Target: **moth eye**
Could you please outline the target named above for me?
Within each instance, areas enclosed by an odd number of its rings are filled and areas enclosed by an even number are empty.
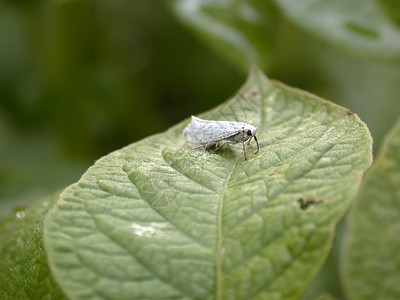
[[[251,130],[248,130],[247,133],[247,135],[251,136],[252,134]]]

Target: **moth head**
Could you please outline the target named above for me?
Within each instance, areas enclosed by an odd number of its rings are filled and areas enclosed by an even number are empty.
[[[246,131],[245,131],[246,133],[249,137],[254,136],[255,136],[257,131],[257,127],[250,125],[249,128],[248,127]]]

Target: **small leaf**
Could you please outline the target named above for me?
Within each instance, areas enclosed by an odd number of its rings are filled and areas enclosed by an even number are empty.
[[[345,212],[358,187],[361,174],[371,163],[371,138],[368,130],[355,114],[351,114],[345,109],[306,93],[269,80],[258,69],[254,69],[240,92],[247,104],[239,96],[200,116],[205,119],[216,119],[251,121],[259,128],[257,134],[261,148],[258,154],[253,154],[255,146],[248,146],[248,161],[244,160],[241,145],[234,145],[214,152],[194,149],[183,140],[182,131],[190,120],[185,120],[164,133],[152,136],[101,158],[82,177],[80,181],[66,189],[45,223],[45,243],[51,268],[57,281],[71,299],[181,298],[218,299],[296,299],[304,290],[323,262],[332,243],[335,225]],[[319,203],[303,209],[297,204],[300,199],[313,199]]]
[[[343,263],[343,278],[350,299],[400,299],[400,262],[399,258],[400,248],[400,212],[399,208],[400,202],[400,119],[388,135],[373,166],[368,172],[358,194],[349,219],[348,240],[345,247]]]
[[[0,299],[6,300],[29,299],[65,299],[62,293],[53,280],[49,270],[45,253],[42,242],[42,223],[44,217],[56,201],[57,197],[53,196],[25,209],[18,209],[14,217],[8,219],[0,224]]]

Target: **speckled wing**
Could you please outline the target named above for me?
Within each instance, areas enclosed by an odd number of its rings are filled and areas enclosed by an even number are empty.
[[[240,131],[237,127],[237,122],[221,121],[203,120],[192,115],[191,123],[183,130],[183,134],[186,140],[191,143],[198,144],[212,144],[217,142],[228,138],[238,134]]]

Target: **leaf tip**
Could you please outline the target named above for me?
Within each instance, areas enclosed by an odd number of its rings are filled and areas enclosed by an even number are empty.
[[[264,72],[263,72],[261,68],[259,68],[257,64],[256,65],[255,63],[251,65],[249,72],[249,79],[255,77],[267,77]]]

